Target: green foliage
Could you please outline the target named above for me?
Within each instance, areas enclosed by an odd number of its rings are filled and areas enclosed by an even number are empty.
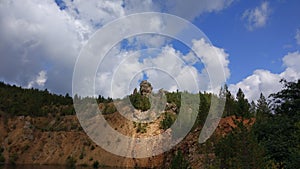
[[[135,93],[131,95],[130,94],[129,98],[134,108],[144,111],[149,110],[151,106],[149,98],[146,98],[148,97],[142,95],[139,93]]]
[[[96,169],[98,169],[100,165],[98,161],[95,161],[93,164],[93,168]]]
[[[264,157],[264,153],[263,149],[259,144],[255,136],[253,131],[249,129],[244,125],[242,121],[241,122],[235,121],[237,127],[232,130],[232,132],[227,135],[218,142],[215,149],[215,153],[218,159],[220,159],[220,168],[241,169],[239,168],[247,169],[260,168],[264,168],[265,165],[263,157]]]
[[[5,158],[1,152],[0,157],[0,164],[5,163]]]
[[[17,158],[19,158],[17,153],[13,153],[13,154],[9,156],[9,163],[13,165],[15,165],[17,160],[19,159]]]
[[[4,148],[2,146],[0,149],[0,164],[3,163],[5,163],[5,157],[3,156]]]
[[[263,117],[257,121],[254,127],[257,138],[261,145],[265,148],[267,161],[272,161],[274,164],[279,165],[279,168],[298,168],[300,163],[300,79],[296,82],[287,82],[283,80],[284,84],[284,89],[277,93],[270,95],[272,100],[271,106],[273,109],[273,113]]]
[[[13,85],[13,86],[0,82],[0,111],[7,113],[12,116],[17,116],[21,115],[30,116],[46,116],[52,112],[53,114],[57,113],[57,109],[60,109],[63,115],[68,115],[75,114],[73,106],[72,107],[73,102],[72,98],[67,93],[65,96],[53,94],[49,93],[47,89],[43,91],[36,89],[24,89],[20,87]]]
[[[226,98],[225,106],[224,108],[223,117],[234,115],[235,115],[237,111],[236,108],[236,103],[233,96],[229,90],[228,91],[228,86],[225,84],[223,88],[221,88],[220,92],[220,96],[222,96]]]
[[[164,119],[160,122],[160,128],[164,130],[165,130],[171,127],[171,126],[174,122],[176,120],[176,116],[170,113],[166,112],[164,115]]]
[[[85,156],[85,151],[83,147],[82,150],[80,154],[79,159],[83,159]]]
[[[138,123],[136,131],[138,133],[146,133],[147,132],[147,128],[148,124],[146,123]]]
[[[250,105],[247,99],[246,99],[244,94],[242,90],[241,91],[240,87],[237,93],[236,100],[237,98],[236,109],[236,116],[241,117],[241,116],[244,117],[249,118],[250,116],[250,111],[249,113]]]
[[[200,126],[198,125],[203,126],[209,111],[211,98],[211,94],[203,93],[205,94],[199,93],[200,101],[198,114],[197,119],[197,121],[196,125],[198,126]]]
[[[107,98],[103,97],[105,96],[99,95],[97,99],[97,103],[109,103],[113,102],[113,99],[109,97]]]
[[[66,167],[69,169],[75,169],[76,167],[76,161],[77,163],[76,159],[71,156],[68,156],[66,160]]]
[[[94,150],[95,148],[95,146],[93,144],[90,149],[90,150]]]
[[[117,109],[114,105],[114,103],[105,103],[104,105],[105,107],[102,113],[103,114],[105,115],[114,113],[118,110]]]
[[[171,162],[171,165],[169,169],[191,169],[190,165],[186,159],[184,157],[181,151],[179,150],[173,158]]]
[[[271,115],[270,113],[271,113],[269,106],[265,97],[261,92],[259,100],[258,99],[257,104],[256,117],[260,119],[263,118],[263,119]]]
[[[257,107],[254,101],[252,101],[250,105],[250,107],[249,112],[252,114],[250,115],[254,115],[255,116],[257,111]]]
[[[179,91],[176,92],[166,93],[167,102],[169,103],[173,103],[177,106],[177,110],[179,110],[181,106],[181,92],[177,92]],[[176,113],[178,113],[177,111]]]

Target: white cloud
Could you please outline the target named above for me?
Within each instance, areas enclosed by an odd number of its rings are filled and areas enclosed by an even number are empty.
[[[261,5],[253,9],[248,9],[243,13],[242,18],[246,20],[246,27],[251,31],[257,28],[260,28],[265,26],[270,16],[271,11],[268,2],[262,2]]]
[[[75,23],[73,19],[68,16],[65,12],[59,10],[56,5],[51,1],[42,1],[32,0],[34,1],[25,0],[20,3],[17,1],[7,0],[9,1],[1,1],[0,10],[0,27],[1,31],[0,48],[1,56],[0,69],[1,75],[5,81],[20,83],[18,84],[25,86],[42,70],[48,68],[50,72],[52,68],[58,71],[65,72],[64,69],[70,69],[75,60],[78,51],[80,47],[80,42],[77,38],[81,35],[81,31]],[[52,89],[55,83],[61,84],[61,88],[56,90],[61,92],[68,90],[64,82],[58,81],[57,77],[50,73],[46,85]],[[65,81],[70,81],[71,77],[65,77]],[[60,65],[64,65],[64,67],[60,67]]]
[[[300,28],[298,28],[296,32],[295,38],[298,45],[300,45]]]
[[[66,10],[69,13],[73,16],[76,16],[77,19],[80,20],[86,24],[91,25],[91,27],[95,26],[99,28],[100,27],[109,22],[117,18],[121,17],[125,15],[125,11],[123,7],[122,8],[123,1],[121,0],[113,0],[115,1],[107,0],[88,0],[90,1],[80,0],[71,1],[67,0],[66,3],[68,7]]]
[[[45,83],[47,80],[47,72],[43,70],[44,71],[40,71],[36,78],[32,81],[30,81],[27,87],[29,88],[34,87],[43,87]]]
[[[202,39],[193,41],[193,50],[197,50],[197,54],[200,54],[198,59],[192,51],[184,55],[179,51],[168,45],[164,46],[160,51],[155,51],[151,54],[151,50],[146,52],[142,51],[134,52],[136,51],[122,51],[118,53],[116,49],[111,51],[101,64],[103,65],[98,71],[96,79],[97,89],[96,88],[97,93],[106,96],[115,97],[122,97],[128,94],[132,93],[133,89],[139,85],[139,81],[143,79],[144,75],[148,77],[148,81],[153,85],[154,89],[158,90],[162,88],[166,90],[173,91],[177,89],[193,92],[197,92],[200,90],[209,90],[218,93],[219,89],[216,90],[211,88],[210,78],[213,78],[217,84],[211,86],[221,85],[229,78],[230,74],[228,67],[228,54],[222,49],[208,44]],[[200,57],[207,68],[200,70],[194,66],[195,62],[201,62]],[[209,75],[208,75],[206,70],[210,70]]]
[[[268,96],[273,93],[275,93],[281,90],[282,88],[282,84],[278,82],[283,78],[289,81],[294,81],[300,78],[300,54],[297,50],[297,52],[289,53],[283,57],[283,65],[287,68],[282,73],[278,74],[273,73],[267,70],[255,70],[253,74],[253,75],[247,77],[240,82],[236,84],[231,84],[228,89],[234,93],[234,95],[237,91],[239,87],[240,88],[244,91],[246,97],[250,100],[257,100],[259,97],[260,93],[262,93],[266,96]]]
[[[197,41],[195,39],[193,42],[193,49],[199,56],[201,60],[204,64],[206,68],[207,69],[203,70],[203,74],[209,78],[206,80],[210,81],[213,88],[209,90],[211,90],[216,93],[219,90],[214,88],[221,85],[230,77],[230,71],[228,67],[229,64],[228,55],[224,50],[224,49],[213,46],[205,42],[204,39],[201,39]]]
[[[229,6],[233,1],[234,0],[166,0],[165,3],[166,9],[167,7],[167,12],[182,17],[191,21],[192,20],[201,14],[207,12],[215,12],[220,11],[225,8]]]
[[[40,71],[46,69],[48,78],[44,85],[37,85],[36,87],[47,88],[54,92],[63,93],[70,92],[72,79],[73,68],[77,57],[82,46],[96,30],[95,24],[101,25],[121,16],[124,14],[121,9],[121,1],[89,1],[89,4],[85,1],[66,1],[67,5],[71,5],[65,10],[60,10],[53,0],[44,1],[32,0],[25,0],[21,2],[16,0],[0,1],[0,50],[1,54],[0,71],[1,79],[7,82],[17,83],[23,86],[28,86]],[[75,9],[81,12],[80,14],[76,13]]]
[[[194,18],[204,12],[209,12],[222,10],[230,4],[232,0],[226,1],[218,0],[197,2],[197,6],[195,1],[184,2],[184,6],[185,12],[181,13],[181,9],[182,1],[154,3],[152,0],[146,0],[142,2],[134,0],[118,0],[114,1],[106,0],[101,1],[95,0],[88,1],[76,0],[65,0],[67,8],[62,11],[53,0],[47,0],[43,1],[37,0],[25,0],[21,1],[15,0],[7,0],[5,1],[0,1],[0,51],[1,55],[0,62],[0,79],[7,82],[16,83],[23,86],[36,85],[36,87],[47,88],[54,92],[61,93],[70,92],[74,65],[77,57],[81,48],[96,30],[105,24],[113,20],[131,13],[149,11],[169,11],[173,14],[178,14],[188,19]],[[165,38],[156,36],[150,36],[146,37],[137,37],[139,43],[148,47],[156,47],[165,45]],[[153,20],[153,29],[164,29],[164,23],[158,18]],[[42,70],[46,71],[46,81],[41,80],[37,82],[37,76]],[[104,66],[108,67],[116,62],[113,59],[111,63]],[[144,25],[133,25],[142,27]],[[192,10],[188,9],[193,6]],[[106,76],[110,75],[104,74]]]

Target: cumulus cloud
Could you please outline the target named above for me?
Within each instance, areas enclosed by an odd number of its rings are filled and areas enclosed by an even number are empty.
[[[45,83],[47,80],[47,72],[45,71],[40,71],[36,78],[33,80],[29,82],[28,87],[28,88],[35,87],[43,87]]]
[[[79,39],[84,31],[83,27],[67,14],[59,9],[55,3],[51,1],[39,1],[35,0],[31,1],[27,0],[21,2],[9,0],[0,2],[0,27],[1,31],[0,48],[1,55],[0,70],[2,78],[6,81],[18,83],[23,86],[28,86],[32,79],[42,70],[46,70],[50,72],[45,86],[54,90],[53,84],[59,84],[60,88],[56,88],[55,92],[60,92],[67,91],[69,87],[65,81],[71,81],[71,76],[66,74],[63,81],[59,81],[59,76],[63,76],[60,72],[67,72],[63,69],[71,69],[80,48],[81,39]],[[59,71],[59,74],[53,74],[53,71]]]
[[[197,57],[192,51],[184,55],[178,50],[169,45],[165,45],[161,50],[155,50],[149,49],[145,51],[126,51],[124,50],[118,53],[117,50],[113,50],[104,59],[99,68],[96,79],[96,92],[101,95],[108,96],[115,98],[119,98],[132,93],[133,89],[138,86],[139,82],[145,78],[151,83],[156,91],[162,88],[169,91],[182,90],[193,92],[197,92],[201,90],[211,91],[217,93],[219,92],[219,88],[211,88],[222,85],[229,78],[230,74],[228,67],[228,54],[222,49],[209,44],[202,39],[193,41],[193,50],[196,50]],[[202,62],[205,66],[202,70],[194,65],[198,62]],[[215,81],[210,81],[212,77]]]
[[[166,0],[165,3],[166,8],[167,12],[182,17],[191,21],[192,20],[201,14],[207,12],[217,12],[229,6],[233,1],[234,0],[183,0],[185,1],[179,0]]]
[[[270,16],[271,11],[268,2],[262,2],[261,5],[253,9],[248,9],[243,13],[242,18],[242,19],[246,20],[246,27],[251,31],[257,28],[260,28],[265,26]]]
[[[250,76],[246,78],[240,82],[236,84],[233,84],[229,86],[229,90],[235,93],[237,92],[238,88],[241,88],[244,92],[246,97],[250,100],[257,100],[259,97],[260,93],[262,93],[266,96],[268,96],[273,93],[275,93],[281,90],[282,89],[282,85],[279,81],[284,78],[288,81],[294,81],[300,78],[300,55],[299,51],[295,51],[297,52],[289,53],[282,58],[283,64],[286,68],[283,72],[279,73],[280,74],[273,73],[267,70],[263,70],[259,69],[254,71],[253,75]]]
[[[38,1],[40,0],[26,0],[22,1],[14,0],[8,0],[4,1],[0,1],[0,51],[1,55],[0,66],[0,79],[7,82],[16,83],[22,86],[31,87],[48,88],[51,92],[61,93],[70,92],[74,65],[81,48],[93,34],[96,30],[111,21],[120,17],[137,12],[152,11],[166,11],[190,19],[194,18],[204,12],[220,11],[230,5],[231,1],[224,1],[218,0],[196,2],[200,5],[194,5],[195,1],[184,2],[180,1],[170,1],[157,3],[150,0],[146,0],[142,2],[134,0],[118,0],[114,1],[106,0],[101,1],[95,0],[88,1],[70,0],[65,0],[63,5],[58,5],[52,0]],[[164,38],[156,36],[149,36],[136,38],[139,44],[149,47],[165,46],[166,42]],[[159,29],[163,29],[164,24],[159,18],[153,21],[153,27]],[[103,74],[103,79],[110,74]],[[193,6],[192,10],[188,9]]]
[[[211,84],[213,88],[211,90],[215,92],[219,92],[214,90],[214,88],[221,85],[225,82],[224,79],[227,80],[230,76],[230,71],[228,67],[229,64],[228,55],[224,50],[224,49],[213,46],[205,42],[203,38],[199,40],[194,40],[193,43],[193,49],[198,55],[205,66],[205,70],[203,72],[205,75],[206,73],[209,78],[208,80],[213,84]]]
[[[300,45],[300,28],[298,28],[296,32],[295,38],[298,45]]]
[[[71,92],[72,75],[75,62],[81,48],[95,31],[100,26],[116,18],[123,16],[121,1],[89,1],[89,4],[85,1],[65,1],[67,7],[63,10],[53,1],[24,0],[22,2],[15,0],[0,1],[0,44],[1,60],[0,65],[1,79],[5,81],[19,84],[23,86],[32,86],[32,79],[35,79],[37,74],[43,70],[47,72],[47,80],[44,85],[37,85],[33,87],[47,88],[51,91],[59,93]]]

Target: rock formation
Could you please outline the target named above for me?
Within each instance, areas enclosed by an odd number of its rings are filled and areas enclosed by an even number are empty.
[[[140,84],[140,94],[147,97],[152,93],[153,86],[152,88],[151,82],[150,84],[147,80],[143,80]]]

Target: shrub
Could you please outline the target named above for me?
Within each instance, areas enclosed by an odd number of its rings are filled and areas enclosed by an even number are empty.
[[[5,158],[1,152],[0,154],[0,164],[3,163],[5,163]]]
[[[171,165],[169,169],[191,169],[191,168],[188,162],[184,157],[181,151],[180,152],[179,150],[173,158],[171,162]]]
[[[148,124],[142,123],[138,123],[137,129],[136,132],[139,133],[146,133],[147,132],[147,128]]]
[[[66,166],[71,169],[75,169],[76,167],[76,158],[75,160],[72,156],[68,156],[68,158],[66,160]]]
[[[18,155],[15,153],[9,156],[9,160],[10,164],[15,165],[17,160],[18,160]]]
[[[171,126],[174,122],[175,121],[175,117],[174,117],[169,113],[165,113],[165,117],[160,123],[160,128],[164,130],[165,130],[171,127]]]
[[[96,169],[100,168],[99,167],[99,162],[97,161],[96,160],[93,164],[93,168]]]

